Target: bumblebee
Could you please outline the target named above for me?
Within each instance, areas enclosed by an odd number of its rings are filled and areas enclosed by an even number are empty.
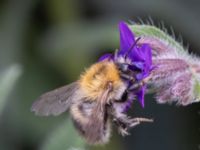
[[[134,79],[133,73],[127,68],[128,64],[121,61],[114,61],[106,59],[93,65],[89,68],[81,75],[79,80],[70,84],[46,93],[42,95],[39,99],[34,102],[31,109],[36,115],[43,116],[49,116],[51,115],[56,116],[68,110],[69,110],[72,119],[76,128],[79,132],[85,139],[87,143],[92,144],[104,144],[108,142],[110,137],[111,129],[111,123],[115,124],[120,134],[124,136],[129,134],[128,130],[138,125],[142,122],[150,122],[154,121],[151,119],[136,117],[138,118],[131,118],[123,111],[123,107],[127,100],[128,93],[133,91],[140,87],[141,83],[137,83]],[[131,82],[131,86],[128,86],[127,80]]]
[[[34,102],[32,106],[32,110],[36,115],[43,116],[47,116],[52,115],[56,116],[68,110],[70,113],[75,126],[79,132],[89,144],[104,144],[109,141],[111,130],[111,123],[115,124],[120,134],[124,136],[129,134],[128,130],[138,125],[142,122],[152,122],[152,119],[136,117],[138,118],[130,118],[124,109],[130,99],[134,99],[135,93],[142,91],[142,99],[144,96],[144,81],[149,74],[150,74],[152,62],[151,48],[147,45],[137,45],[137,43],[140,38],[135,39],[131,30],[124,21],[119,23],[120,37],[120,49],[113,54],[106,54],[101,57],[98,62],[87,69],[80,77],[77,81],[63,87],[54,90],[42,95],[39,99]]]

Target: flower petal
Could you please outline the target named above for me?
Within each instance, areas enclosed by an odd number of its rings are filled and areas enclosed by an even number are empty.
[[[109,53],[105,54],[104,55],[100,57],[98,61],[104,61],[106,59],[111,60],[109,59],[113,59],[113,54]]]
[[[132,45],[135,41],[133,32],[131,31],[125,22],[121,22],[119,23],[120,37],[120,50],[118,51],[118,55],[122,55],[126,54],[126,52],[130,49]]]
[[[152,64],[152,55],[151,48],[148,44],[144,44],[141,46],[141,50],[143,51],[143,57],[145,58],[145,62],[149,69],[150,69],[150,67]]]
[[[144,98],[146,87],[146,85],[145,85],[143,86],[142,86],[138,92],[136,94],[140,103],[144,109]]]
[[[123,108],[123,112],[125,113],[126,112],[130,109],[133,102],[135,98],[135,93],[130,93],[129,92],[128,97]]]
[[[139,47],[135,46],[136,47],[133,47],[128,55],[128,58],[131,59],[132,62],[138,61],[137,62],[139,61],[142,62],[140,61],[144,62],[145,60],[144,54],[143,50]]]

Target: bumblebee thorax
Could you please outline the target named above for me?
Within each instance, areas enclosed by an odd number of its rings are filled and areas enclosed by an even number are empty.
[[[115,64],[111,61],[103,61],[93,65],[82,74],[80,80],[80,85],[83,90],[89,98],[93,99],[97,99],[106,89],[108,85],[108,83],[112,83],[113,85],[113,90],[117,89],[118,88],[123,84],[118,70]]]

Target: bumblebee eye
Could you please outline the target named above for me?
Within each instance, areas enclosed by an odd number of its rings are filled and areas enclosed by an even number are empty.
[[[128,67],[129,65],[125,63],[120,63],[118,64],[117,65],[119,70],[123,72],[127,72],[129,70]]]

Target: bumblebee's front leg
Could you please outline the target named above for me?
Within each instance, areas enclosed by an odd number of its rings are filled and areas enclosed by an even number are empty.
[[[141,80],[140,82],[136,81],[132,74],[121,73],[120,76],[121,78],[129,81],[132,83],[130,87],[129,86],[128,91],[132,91],[130,92],[138,90],[143,84],[143,83]]]

